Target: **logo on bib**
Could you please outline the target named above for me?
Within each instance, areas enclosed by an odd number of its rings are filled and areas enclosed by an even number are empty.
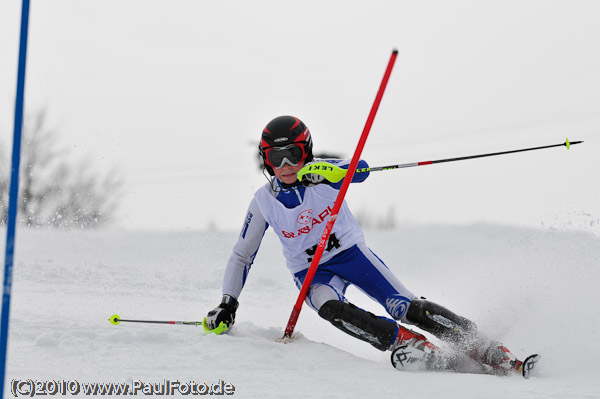
[[[312,209],[305,210],[300,213],[297,218],[297,222],[303,226],[299,228],[295,231],[290,231],[282,230],[281,234],[285,238],[295,238],[300,236],[304,234],[309,234],[312,230],[314,226],[323,223],[326,219],[331,214],[332,210],[331,206],[329,206],[317,215]]]
[[[307,224],[312,220],[313,210],[311,209],[307,209],[309,210],[305,210],[300,213],[297,218],[297,222],[301,224]]]

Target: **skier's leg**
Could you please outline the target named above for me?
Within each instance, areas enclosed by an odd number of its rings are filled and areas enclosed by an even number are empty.
[[[389,268],[363,243],[359,243],[336,258],[336,264],[330,265],[328,269],[355,286],[367,295],[382,305],[393,319],[406,323],[406,313],[411,301],[418,297],[405,287]]]
[[[401,344],[420,345],[429,344],[424,336],[400,326],[394,321],[383,317],[379,317],[348,302],[344,295],[348,282],[324,269],[316,273],[306,299],[306,304],[317,311],[319,315],[339,329],[352,336],[369,343],[378,349],[384,351],[395,347]],[[297,283],[300,287],[303,280],[302,276],[298,276]]]
[[[328,321],[339,329],[354,337],[369,343],[378,349],[384,351],[389,349],[393,340],[397,334],[398,327],[396,323],[388,319],[382,318],[364,310],[359,308],[352,304],[337,300],[330,300],[321,306],[318,312],[319,316]]]
[[[328,271],[326,266],[316,272],[305,300],[306,304],[318,312],[319,316],[330,322],[336,327],[348,334],[369,343],[380,350],[388,350],[393,339],[397,334],[397,324],[391,320],[380,318],[349,303],[344,295],[348,282]],[[304,280],[304,273],[296,274],[296,284],[300,288]]]
[[[336,300],[330,300],[322,305],[318,312],[320,316],[342,331],[352,336],[368,343],[381,351],[392,350],[392,364],[400,370],[431,369],[444,368],[445,360],[435,356],[435,346],[428,341],[423,335],[407,329],[392,320],[374,315],[347,302]]]
[[[330,300],[322,305],[318,312],[321,317],[330,322],[339,329],[352,336],[369,343],[376,348],[383,351],[393,349],[400,345],[409,345],[420,348],[426,347],[432,350],[436,348],[427,341],[426,337],[421,334],[416,333],[399,325],[394,321],[383,317],[379,317],[371,313],[357,307],[353,304],[337,300]]]
[[[348,283],[338,276],[335,275],[324,270],[318,270],[314,277],[310,288],[305,299],[305,303],[313,309],[318,312],[322,305],[327,302],[333,300],[347,302],[344,294],[347,287]],[[299,289],[300,289],[304,280],[303,275],[301,279],[296,278],[296,283]]]
[[[409,323],[413,324],[422,329],[433,334],[442,340],[447,341],[460,346],[469,347],[477,337],[477,326],[471,321],[463,317],[456,314],[442,306],[422,298],[411,301],[406,314],[406,318]]]
[[[458,350],[465,352],[472,358],[481,363],[490,365],[495,368],[507,368],[516,358],[506,348],[499,343],[491,340],[477,332],[477,326],[472,321],[460,316],[441,306],[425,300],[416,299],[415,295],[407,289],[380,259],[364,244],[359,244],[345,252],[345,257],[340,257],[338,264],[328,266],[330,270],[341,276],[344,280],[353,284],[384,306],[393,318],[404,323],[412,324],[438,337],[455,345]],[[402,327],[398,334],[401,336]],[[405,342],[401,338],[398,342]]]
[[[369,343],[381,350],[392,349],[399,345],[408,344],[414,346],[426,344],[433,348],[424,336],[398,325],[396,321],[374,315],[349,303],[344,296],[347,287],[351,282],[368,295],[383,305],[394,318],[399,320],[404,318],[411,298],[416,296],[407,290],[383,263],[363,244],[359,244],[340,254],[332,260],[320,266],[316,273],[305,302],[318,311],[320,316],[329,321],[335,326],[346,333]],[[300,286],[305,273],[298,273],[296,277],[297,285]]]
[[[479,363],[488,365],[500,371],[516,371],[521,363],[507,348],[500,343],[492,340],[477,331],[476,323],[456,314],[442,306],[422,298],[413,300],[408,308],[406,317],[409,322],[441,339],[451,343],[460,350],[464,351],[473,359]]]

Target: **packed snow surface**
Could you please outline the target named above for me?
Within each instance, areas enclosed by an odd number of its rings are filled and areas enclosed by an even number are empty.
[[[227,336],[205,335],[201,327],[134,323],[109,324],[108,318],[115,313],[124,319],[200,321],[220,301],[223,270],[238,232],[131,232],[123,231],[73,232],[20,230],[17,235],[11,309],[6,397],[13,379],[75,380],[79,382],[156,383],[168,380],[213,384],[221,380],[235,387],[233,396],[243,398],[508,398],[600,398],[600,302],[597,295],[600,282],[600,238],[586,233],[527,229],[494,225],[405,227],[392,231],[366,231],[367,243],[415,294],[421,295],[475,321],[488,335],[500,340],[520,358],[539,352],[543,357],[538,376],[532,379],[449,373],[404,373],[391,368],[388,352],[381,352],[336,330],[305,305],[295,330],[296,338],[288,343],[279,342],[298,292],[285,266],[277,238],[268,231],[241,296],[235,327]],[[383,308],[352,287],[347,296],[353,303],[383,316]]]

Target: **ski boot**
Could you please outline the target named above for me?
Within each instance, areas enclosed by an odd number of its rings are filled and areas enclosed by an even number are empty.
[[[408,371],[431,370],[441,367],[436,360],[436,355],[437,347],[427,340],[425,336],[417,333],[398,324],[398,333],[396,339],[389,349],[392,350],[391,361],[393,366],[397,369],[403,371]]]
[[[541,356],[536,354],[529,356],[523,361],[518,360],[515,355],[510,352],[511,351],[504,346],[496,343],[487,348],[483,354],[482,363],[492,368],[494,374],[503,375],[509,375],[512,373],[516,373],[522,376],[526,379],[533,375],[533,371]]]

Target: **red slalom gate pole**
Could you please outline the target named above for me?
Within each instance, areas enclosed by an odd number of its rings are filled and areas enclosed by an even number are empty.
[[[389,79],[398,53],[398,51],[394,49],[389,61],[380,86],[356,149],[341,187],[320,240],[296,302],[291,313],[283,338],[290,338],[291,337],[300,314],[302,307],[326,245],[347,191],[357,167],[362,152]]]

